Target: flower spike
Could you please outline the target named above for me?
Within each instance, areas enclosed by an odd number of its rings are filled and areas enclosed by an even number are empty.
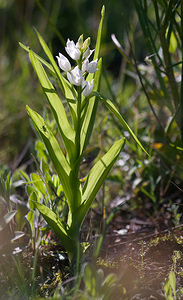
[[[86,97],[92,92],[94,84],[94,79],[90,80],[92,82],[86,81],[86,77],[87,73],[95,73],[97,70],[97,64],[98,60],[89,61],[89,58],[95,50],[96,49],[90,50],[89,45],[90,47],[90,38],[87,38],[84,42],[83,39],[83,33],[78,39],[77,43],[75,44],[73,40],[72,42],[69,38],[67,41],[65,49],[68,55],[74,60],[76,60],[77,65],[73,70],[69,61],[65,56],[60,53],[59,52],[59,56],[56,56],[58,63],[59,67],[64,71],[67,72],[67,78],[69,82],[73,85],[78,86],[82,86],[82,93],[84,97]]]

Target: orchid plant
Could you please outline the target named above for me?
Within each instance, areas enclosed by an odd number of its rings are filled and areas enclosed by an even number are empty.
[[[102,27],[104,15],[104,6],[101,12],[101,20],[99,26],[95,50],[90,50],[90,37],[83,41],[83,35],[80,36],[76,44],[68,38],[65,49],[67,54],[76,64],[72,67],[67,57],[61,53],[56,56],[57,62],[41,36],[37,31],[37,35],[42,47],[50,62],[49,63],[29,48],[20,43],[20,44],[29,54],[30,60],[42,87],[54,116],[65,147],[66,157],[62,148],[42,117],[36,112],[27,106],[27,111],[33,122],[34,126],[44,143],[59,179],[66,199],[68,204],[69,212],[66,221],[61,219],[51,208],[51,204],[43,200],[41,204],[40,198],[35,195],[30,195],[29,202],[31,214],[37,209],[49,225],[55,232],[68,253],[71,261],[74,265],[78,265],[79,259],[81,253],[80,240],[80,232],[82,224],[89,209],[97,193],[115,162],[125,143],[124,137],[114,143],[108,151],[103,157],[99,158],[86,177],[84,183],[79,177],[80,164],[91,135],[96,115],[97,107],[99,100],[103,101],[104,105],[111,111],[140,146],[143,148],[141,144],[133,132],[110,100],[105,98],[98,92],[101,74],[102,58],[99,59],[99,53],[101,41]],[[57,80],[71,113],[72,122],[69,121],[64,106],[55,89],[49,79],[44,67],[48,69]],[[90,59],[94,53],[94,59]]]

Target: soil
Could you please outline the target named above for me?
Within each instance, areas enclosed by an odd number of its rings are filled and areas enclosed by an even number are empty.
[[[146,224],[142,221],[136,220],[136,223],[127,230],[122,230],[116,229],[112,226],[108,228],[108,232],[105,236],[100,255],[97,261],[97,267],[103,269],[106,275],[113,272],[117,275],[119,288],[117,294],[120,290],[123,295],[121,299],[128,300],[134,300],[165,299],[163,287],[170,271],[173,270],[176,276],[176,288],[178,292],[183,286],[183,224],[176,227],[158,231],[156,227]],[[38,253],[37,266],[37,282],[40,286],[40,280],[44,281],[43,290],[43,295],[45,296],[44,290],[54,290],[59,282],[62,280],[62,282],[69,280],[72,276],[69,270],[68,261],[65,256],[64,250],[60,245],[49,245],[41,246]],[[33,252],[27,248],[22,252],[24,264],[27,266],[26,270],[30,270],[33,259]],[[0,264],[0,269],[6,270],[7,266],[8,256],[2,257]],[[16,270],[12,270],[9,262],[9,271],[17,273]],[[4,288],[6,283],[0,280]],[[59,273],[61,278],[56,277]],[[95,241],[98,237],[94,236]],[[183,298],[180,296],[178,300]]]
[[[171,229],[167,229],[161,232],[154,232],[150,230],[146,231],[142,230],[138,232],[121,235],[113,235],[106,236],[102,249],[102,257],[98,260],[99,265],[103,265],[107,273],[113,272],[116,273],[120,283],[126,290],[125,296],[127,300],[165,299],[163,288],[165,281],[168,276],[170,271],[174,270],[176,277],[176,286],[177,290],[183,287],[183,226],[181,225]],[[183,294],[181,298],[177,299],[183,299]]]

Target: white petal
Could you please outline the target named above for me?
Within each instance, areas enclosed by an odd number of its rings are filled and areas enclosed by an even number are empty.
[[[86,97],[92,92],[94,84],[94,80],[93,78],[91,82],[85,81],[87,82],[83,82],[85,83],[81,86],[84,88],[82,93],[84,94],[82,95]]]
[[[68,54],[72,59],[77,60],[80,58],[80,53],[81,55],[80,51],[73,41],[70,41],[68,38],[65,49]]]
[[[70,83],[74,85],[74,83],[71,75],[68,71],[67,73],[67,77]]]
[[[88,58],[87,60],[86,58],[82,64],[82,71],[83,73],[87,71],[89,62]]]
[[[67,76],[67,77],[71,84],[78,86],[82,85],[84,79],[82,73],[82,72],[78,67],[77,65],[70,73],[68,71]]]
[[[96,60],[90,62],[87,67],[87,71],[90,73],[95,73],[97,70],[97,60],[98,62],[97,58]]]
[[[69,61],[65,56],[60,53],[59,52],[59,56],[56,56],[56,57],[58,61],[59,66],[62,70],[67,72],[71,70],[71,66]]]
[[[95,50],[96,49],[90,50],[89,46],[84,53],[83,56],[85,58],[89,58],[91,55]]]

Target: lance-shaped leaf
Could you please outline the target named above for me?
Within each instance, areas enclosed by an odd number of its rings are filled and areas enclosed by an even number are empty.
[[[111,101],[103,96],[99,93],[98,92],[94,92],[96,96],[98,96],[99,99],[102,100],[105,105],[115,116],[120,122],[124,129],[128,131],[128,132],[135,141],[148,156],[150,156],[149,155],[137,137],[127,123],[123,118],[114,105]]]
[[[32,51],[38,60],[49,69],[54,76],[56,76],[55,72],[51,64],[49,63],[44,59],[37,54],[32,50],[30,49],[31,48],[26,46],[20,42],[19,43],[19,44],[23,49],[29,53],[31,50]]]
[[[69,208],[70,208],[72,212],[75,208],[75,200],[76,196],[75,187],[73,183],[70,178],[71,170],[71,169],[56,139],[52,133],[49,129],[41,116],[27,106],[27,110],[30,117],[32,118],[34,126],[37,131],[42,139],[46,147],[56,171],[59,177],[66,197],[68,201]],[[78,192],[77,197],[81,197],[81,195],[79,195],[80,190],[78,188]],[[79,199],[78,202],[79,204]]]
[[[98,28],[97,39],[95,49],[94,56],[93,60],[99,59],[100,48],[101,44],[102,34],[103,22],[105,13],[105,9],[104,4],[101,11],[101,18],[100,23]],[[91,82],[91,81],[94,77],[94,76],[96,77],[95,73],[89,73],[86,79],[87,81]],[[100,62],[100,64],[97,65],[97,68],[101,71],[100,67],[101,69],[101,64],[103,62]],[[95,84],[95,88],[96,88],[97,84],[96,86],[97,81]],[[100,73],[99,71],[98,73]],[[93,89],[95,90],[97,89]]]
[[[105,13],[105,9],[104,4],[101,11],[101,19],[98,29],[97,38],[96,45],[95,49],[94,60],[97,59],[98,59],[99,55],[101,42],[102,34],[103,22]]]
[[[69,122],[63,105],[56,92],[53,86],[49,80],[47,75],[42,65],[37,58],[34,53],[30,50],[29,54],[32,65],[35,70],[40,82],[44,92],[47,97],[49,103],[60,131],[62,137],[64,142],[65,147],[67,151],[70,161],[71,161],[75,154],[74,153],[75,150],[74,145],[74,138],[75,134],[74,131]]]
[[[50,226],[54,231],[55,233],[59,238],[65,248],[68,252],[72,252],[72,242],[66,231],[65,226],[63,222],[62,223],[60,219],[51,209],[44,205],[35,201],[32,201],[34,205],[39,211],[45,220]]]
[[[65,79],[61,74],[59,68],[56,63],[52,54],[49,48],[43,38],[39,33],[37,30],[35,30],[41,45],[51,64],[61,84],[63,95],[64,93],[65,98],[75,100],[74,96],[73,98],[72,88],[71,84],[66,80]]]
[[[76,102],[74,96],[77,97],[77,93],[76,91],[68,81],[69,80],[65,79],[59,72],[60,75],[59,75],[62,79],[60,86],[64,95],[66,96],[64,97],[68,100],[72,115],[74,120],[75,120],[76,116]],[[47,67],[54,77],[58,79],[58,75],[55,71],[52,65],[32,50],[31,49],[20,42],[19,41],[19,45],[25,50],[29,53],[31,51],[32,51],[34,55],[41,63]]]
[[[84,117],[81,132],[80,142],[81,140],[80,153],[82,154],[85,148],[89,141],[92,132],[96,114],[98,103],[98,99],[97,101],[96,97],[89,98],[88,105],[85,106],[83,114]],[[101,43],[102,33],[103,22],[105,13],[105,8],[103,5],[101,12],[101,20],[99,25],[96,44],[94,56],[94,60],[99,58],[100,47]],[[97,68],[98,70],[95,74],[93,73],[88,74],[87,79],[90,83],[93,78],[94,78],[94,86],[93,91],[97,91],[99,87],[100,82],[102,63],[102,62],[101,58],[98,62]]]
[[[56,63],[52,54],[49,48],[43,38],[38,32],[39,31],[35,30],[41,45],[51,64],[60,83],[60,86],[65,97],[67,101],[68,99],[68,104],[70,108],[73,119],[73,122],[75,122],[76,118],[76,103],[77,93],[73,86],[61,75],[60,70]]]
[[[31,193],[29,197],[29,204],[30,210],[26,216],[26,218],[28,221],[30,225],[32,233],[32,237],[35,237],[36,232],[35,227],[35,218],[34,203],[33,201],[39,201],[38,199],[38,195],[37,194],[34,190],[32,186],[28,186],[31,187],[33,191]],[[32,201],[30,200],[34,200]]]
[[[108,174],[115,162],[125,143],[125,138],[123,138],[118,141],[113,144],[113,145],[105,155],[97,161],[97,162],[93,167],[89,173],[86,180],[84,187],[83,186],[82,204],[77,213],[74,217],[73,215],[73,220],[78,218],[77,222],[81,225],[85,217],[87,212],[91,205],[98,191],[106,178]]]
[[[80,149],[80,153],[82,154],[86,147],[89,141],[93,128],[96,114],[98,103],[98,99],[94,96],[89,99],[87,104],[84,109],[83,114],[83,121],[81,131],[80,143],[81,143]],[[94,85],[93,91],[97,91],[99,87],[101,74],[102,63],[102,59],[100,59],[98,63],[98,69],[96,73],[95,72]]]

